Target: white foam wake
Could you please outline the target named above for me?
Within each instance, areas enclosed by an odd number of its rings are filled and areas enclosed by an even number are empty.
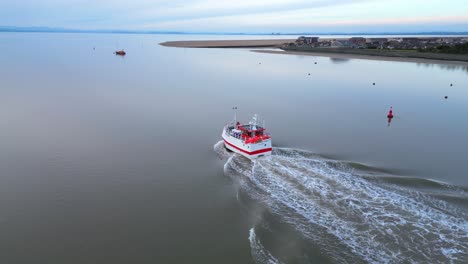
[[[355,174],[346,163],[324,159],[310,153],[287,149],[275,149],[272,156],[251,162],[240,156],[232,155],[225,164],[225,173],[240,181],[242,188],[256,199],[265,204],[274,213],[293,226],[304,235],[323,247],[322,250],[332,258],[340,262],[354,262],[352,255],[371,263],[393,263],[397,262],[428,263],[465,263],[468,259],[468,223],[466,215],[442,201],[427,202],[432,199],[418,192],[380,185],[369,181]],[[342,247],[348,249],[343,252]]]
[[[272,255],[264,247],[256,236],[254,228],[251,228],[249,232],[249,240],[251,249],[251,253],[255,263],[260,264],[280,264],[280,262]]]

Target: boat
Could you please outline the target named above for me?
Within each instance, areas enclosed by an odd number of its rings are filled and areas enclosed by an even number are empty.
[[[126,54],[127,53],[123,50],[120,50],[115,52],[116,55],[125,56]]]
[[[222,133],[222,137],[226,148],[232,151],[252,160],[264,156],[271,155],[272,149],[272,142],[271,135],[267,133],[264,124],[261,127],[258,123],[258,115],[254,115],[251,121],[247,124],[242,124],[236,120],[237,115],[235,113],[234,121],[225,125]]]

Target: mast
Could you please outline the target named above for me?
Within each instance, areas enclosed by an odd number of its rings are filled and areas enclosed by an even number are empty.
[[[251,121],[249,122],[250,126],[251,131],[252,129],[251,136],[252,137],[254,137],[255,133],[254,131],[257,130],[257,114],[253,114],[255,115],[253,116]]]

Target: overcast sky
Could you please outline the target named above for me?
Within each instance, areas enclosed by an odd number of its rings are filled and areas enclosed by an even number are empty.
[[[0,26],[41,26],[80,29],[118,29],[141,30],[163,30],[193,32],[244,32],[248,33],[263,32],[315,32],[319,33],[330,32],[411,32],[434,31],[468,31],[468,0],[174,0],[170,1],[164,0],[0,0]]]

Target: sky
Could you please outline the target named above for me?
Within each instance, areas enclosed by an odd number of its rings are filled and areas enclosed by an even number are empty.
[[[266,33],[279,32],[284,33],[307,32],[321,33],[386,32],[429,32],[442,31],[455,32],[468,31],[468,0],[174,0],[170,1],[164,0],[0,0],[0,26],[65,28],[87,30],[105,29],[112,30],[136,30],[200,32],[253,33]]]

